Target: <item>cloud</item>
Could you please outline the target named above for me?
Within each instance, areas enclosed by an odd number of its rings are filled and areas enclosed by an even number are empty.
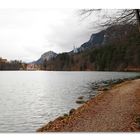
[[[73,45],[76,45],[78,47],[83,43],[88,40],[90,36],[94,31],[94,30],[89,29],[89,22],[81,22],[79,17],[75,14],[75,10],[73,9],[8,9],[2,10],[1,8],[0,13],[0,56],[4,58],[11,59],[19,59],[25,61],[32,61],[38,59],[42,53],[43,53],[50,50],[54,51],[58,53],[66,51],[70,51],[73,49]]]

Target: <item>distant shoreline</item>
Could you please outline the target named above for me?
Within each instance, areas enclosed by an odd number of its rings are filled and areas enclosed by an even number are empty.
[[[99,70],[79,70],[81,71],[77,70],[0,70],[1,71],[32,71],[30,72],[35,71],[45,71],[52,72],[50,71],[54,72],[53,71],[59,72],[140,72],[140,70],[127,70],[117,71],[118,70],[115,71],[114,70],[110,71],[112,70],[108,71],[103,70],[103,71],[102,70],[98,71]]]
[[[70,110],[69,114],[64,114],[64,116],[61,116],[50,122],[37,130],[37,132],[109,132],[125,132],[140,131],[140,115],[140,107],[139,103],[140,101],[138,97],[140,96],[140,80],[139,75],[138,77],[132,78],[128,78],[119,82],[112,84],[111,88],[108,89],[106,88],[97,92],[101,92],[98,95],[93,98],[92,98],[83,104],[82,106],[75,110],[75,109]]]

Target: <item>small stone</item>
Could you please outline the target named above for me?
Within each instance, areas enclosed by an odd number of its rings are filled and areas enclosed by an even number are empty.
[[[66,113],[62,116],[67,117],[68,117],[68,113],[67,115]]]
[[[69,115],[72,115],[75,111],[75,109],[71,109],[69,112]]]
[[[83,99],[84,97],[85,96],[82,96],[78,97],[78,99]]]
[[[82,100],[81,100],[77,100],[76,103],[78,104],[82,104],[86,102]]]

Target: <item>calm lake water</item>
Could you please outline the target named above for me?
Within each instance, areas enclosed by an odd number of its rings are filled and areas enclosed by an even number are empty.
[[[63,113],[68,113],[71,108],[76,108],[80,106],[75,103],[76,99],[80,96],[89,94],[87,88],[89,83],[104,80],[123,78],[132,77],[139,75],[139,73],[119,72],[57,72],[35,71],[1,71],[0,74],[0,132],[35,132],[37,128],[41,127],[41,126],[59,116],[65,114]]]

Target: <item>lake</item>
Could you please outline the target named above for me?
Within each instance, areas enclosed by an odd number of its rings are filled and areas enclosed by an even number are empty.
[[[88,93],[89,95],[88,88],[89,83],[104,80],[133,77],[139,75],[139,73],[131,72],[63,72],[33,71],[0,71],[0,132],[34,132],[40,127],[46,123],[65,113],[68,113],[71,108],[77,108],[79,105],[75,103],[76,99],[80,96],[86,96]]]

